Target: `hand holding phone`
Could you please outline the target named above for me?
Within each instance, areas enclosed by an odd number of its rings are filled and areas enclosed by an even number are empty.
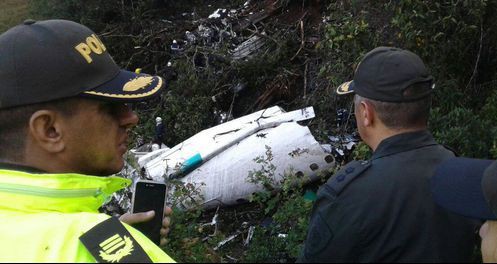
[[[133,226],[147,236],[155,243],[158,245],[160,244],[160,230],[162,226],[162,222],[164,213],[166,190],[166,185],[163,183],[142,180],[135,183],[135,190],[133,194],[132,213],[136,213],[147,212],[151,210],[155,211],[155,214],[152,220],[134,225]]]

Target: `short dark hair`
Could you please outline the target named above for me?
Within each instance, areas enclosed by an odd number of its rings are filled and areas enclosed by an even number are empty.
[[[362,99],[371,103],[374,107],[379,119],[380,119],[385,126],[391,129],[403,129],[423,126],[427,126],[432,102],[431,94],[417,101],[396,103],[390,102],[383,102],[374,100],[356,95],[358,99]],[[423,83],[417,83],[410,86],[405,90],[404,94],[411,96],[416,93],[424,92],[428,89],[432,89],[432,82],[425,82]]]
[[[24,158],[24,154],[29,121],[32,115],[37,111],[45,109],[49,110],[53,110],[58,112],[65,116],[72,116],[75,112],[76,107],[74,98],[68,98],[66,99],[61,99],[48,102],[9,108],[4,109],[0,109],[0,160],[7,162],[21,162]]]

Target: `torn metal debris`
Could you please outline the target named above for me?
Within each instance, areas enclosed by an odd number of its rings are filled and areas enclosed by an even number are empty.
[[[255,35],[250,38],[235,48],[232,52],[232,57],[234,60],[238,60],[246,58],[255,53],[261,50],[261,49],[265,44],[265,40],[259,36]]]
[[[242,244],[246,247],[249,246],[250,243],[253,237],[255,230],[255,226],[250,226],[249,229],[247,236],[248,237],[244,240],[244,244]]]
[[[236,234],[230,236],[226,239],[218,243],[218,244],[216,247],[212,248],[216,251],[223,246],[229,242],[233,240],[241,234],[241,232],[237,232]]]

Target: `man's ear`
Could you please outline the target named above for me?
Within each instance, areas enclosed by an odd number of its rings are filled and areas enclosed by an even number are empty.
[[[41,148],[50,153],[55,153],[60,152],[65,149],[64,137],[63,139],[62,121],[61,117],[55,111],[49,110],[39,110],[34,113],[31,117],[29,122],[28,135],[32,138],[33,142]]]
[[[375,121],[375,115],[374,106],[366,101],[362,101],[361,100],[359,110],[360,108],[360,113],[362,116],[362,120],[364,128],[365,127],[370,127],[374,125]]]

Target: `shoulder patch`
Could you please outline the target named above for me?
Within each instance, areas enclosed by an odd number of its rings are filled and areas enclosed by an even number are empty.
[[[126,229],[122,223],[116,217],[112,217],[107,220],[100,223],[84,234],[80,238],[80,240],[96,260],[101,263],[152,263],[151,260],[142,248]]]
[[[325,185],[327,190],[331,192],[332,195],[337,196],[354,180],[356,179],[365,171],[371,166],[371,161],[352,161],[339,171],[331,178],[328,181]]]

